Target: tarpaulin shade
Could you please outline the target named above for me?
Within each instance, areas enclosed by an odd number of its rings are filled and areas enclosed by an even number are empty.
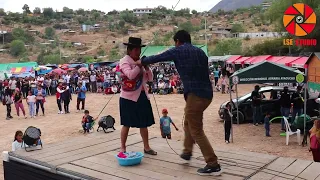
[[[250,64],[250,62],[257,58],[255,55],[254,57],[250,57],[250,58],[242,62],[244,64]]]
[[[9,63],[8,65],[10,69],[14,68],[25,67],[33,67],[34,68],[38,66],[37,62],[26,62],[22,63]]]
[[[237,71],[230,77],[232,83],[233,81],[233,77],[237,76],[238,78],[238,84],[252,84],[273,83],[295,83],[303,81],[306,79],[302,73],[292,68],[277,64],[266,61],[259,63],[248,67]]]
[[[300,58],[301,57],[286,57],[284,58],[279,60],[274,63],[286,65]]]
[[[233,55],[235,56],[231,56],[226,62],[227,64],[231,64],[232,63],[236,60],[242,57],[243,56],[237,55]]]
[[[244,62],[245,61],[249,59],[250,58],[252,57],[242,57],[238,59],[233,62],[235,64],[243,64]]]
[[[275,62],[280,60],[286,57],[284,56],[273,56],[269,58],[268,61],[271,62]]]
[[[308,60],[308,57],[302,57],[298,59],[288,64],[290,65],[288,66],[300,68],[304,68],[304,66]]]
[[[267,60],[273,56],[270,55],[261,55],[263,56],[258,56],[254,59],[251,61],[250,60],[250,64],[254,64],[262,62],[266,60]]]
[[[12,74],[18,74],[28,72],[32,72],[33,70],[33,68],[31,67],[15,67],[17,68],[12,68],[11,71]]]

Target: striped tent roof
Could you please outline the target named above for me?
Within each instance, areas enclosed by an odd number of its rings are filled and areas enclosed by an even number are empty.
[[[33,70],[33,68],[31,67],[14,67],[16,68],[11,68],[11,73],[14,74],[18,74],[28,72],[32,72]]]

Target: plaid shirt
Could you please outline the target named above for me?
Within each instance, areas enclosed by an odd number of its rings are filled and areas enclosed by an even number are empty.
[[[213,91],[211,82],[209,78],[208,58],[205,53],[201,49],[196,47],[189,43],[185,43],[185,44],[168,50],[159,55],[144,57],[141,60],[142,64],[145,65],[161,62],[173,60],[177,69],[179,73],[184,86],[184,93],[185,97],[190,93],[192,93],[199,97],[209,99],[211,100],[213,97]]]

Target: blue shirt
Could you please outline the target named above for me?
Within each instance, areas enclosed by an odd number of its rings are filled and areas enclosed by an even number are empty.
[[[190,93],[192,93],[199,97],[209,99],[211,100],[213,97],[213,92],[212,85],[209,78],[208,58],[204,51],[197,47],[196,47],[189,43],[186,43],[180,46],[175,47],[166,51],[161,54],[153,56],[145,57],[141,59],[142,64],[145,65],[161,62],[173,60],[181,79],[184,86],[184,93],[185,97]]]
[[[80,87],[82,88],[77,87],[76,90],[76,91],[78,94],[78,98],[83,99],[87,98],[86,97],[86,93],[87,89],[85,86]]]
[[[219,77],[219,71],[214,71],[214,77]]]
[[[172,121],[170,117],[168,116],[164,117],[164,116],[160,118],[160,124],[162,128],[162,132],[165,134],[170,134],[171,132],[170,123],[171,125]]]

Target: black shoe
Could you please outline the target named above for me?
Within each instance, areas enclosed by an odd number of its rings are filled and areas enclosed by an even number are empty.
[[[8,117],[11,119],[14,117],[10,116]]]
[[[185,160],[189,161],[190,160],[192,155],[190,154],[181,154],[180,157]]]
[[[212,167],[214,166],[209,166],[207,165],[203,168],[198,169],[197,173],[202,176],[220,176],[222,172],[220,165],[218,164],[219,165]]]

